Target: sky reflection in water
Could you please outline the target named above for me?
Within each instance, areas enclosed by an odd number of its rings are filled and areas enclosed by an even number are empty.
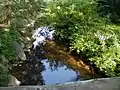
[[[76,72],[72,71],[74,70],[66,69],[68,67],[65,66],[57,67],[57,69],[51,70],[50,63],[46,61],[49,61],[46,59],[47,60],[42,60],[42,62],[45,66],[46,70],[42,72],[42,75],[44,79],[46,85],[47,84],[54,84],[63,83],[67,82],[74,81],[74,80],[76,77]]]

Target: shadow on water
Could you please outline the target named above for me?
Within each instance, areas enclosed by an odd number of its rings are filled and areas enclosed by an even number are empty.
[[[15,76],[20,82],[21,80],[21,85],[37,85],[52,84],[56,84],[68,82],[74,81],[83,80],[89,79],[97,77],[96,73],[95,73],[93,68],[88,65],[87,65],[80,60],[76,60],[76,58],[72,56],[69,52],[67,52],[66,48],[63,47],[57,44],[53,41],[48,41],[45,46],[42,47],[42,50],[44,50],[44,54],[43,51],[41,54],[41,47],[36,49],[36,50],[27,54],[28,60],[26,61],[24,61],[18,64],[14,65],[11,72],[13,76]]]

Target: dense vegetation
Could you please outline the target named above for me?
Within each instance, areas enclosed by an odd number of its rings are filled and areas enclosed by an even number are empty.
[[[119,76],[120,74],[120,36],[119,38],[120,32],[119,30],[120,28],[119,24],[120,20],[120,5],[119,7],[120,1],[118,0],[51,0],[47,2],[45,2],[42,0],[1,0],[0,3],[0,11],[1,9],[0,16],[0,54],[5,56],[8,60],[7,64],[8,63],[12,61],[10,60],[18,60],[13,48],[13,41],[19,41],[21,31],[24,29],[29,30],[26,32],[31,32],[29,27],[37,27],[40,25],[44,25],[44,26],[48,25],[53,27],[57,30],[55,36],[56,40],[68,46],[71,51],[75,50],[78,54],[86,59],[91,61],[91,65],[95,64],[97,68],[106,73],[106,75],[111,76]],[[4,71],[2,66],[1,65],[4,65],[0,59],[0,84],[0,85],[4,85],[1,81],[5,81],[5,84],[9,75],[5,75],[10,73],[7,70]],[[27,34],[23,36],[27,37]],[[5,78],[4,80],[3,76],[4,74]]]

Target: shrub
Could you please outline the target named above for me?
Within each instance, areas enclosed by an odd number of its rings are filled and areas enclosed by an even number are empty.
[[[0,86],[7,86],[8,82],[9,84],[10,75],[9,71],[1,67],[0,68]]]
[[[7,29],[8,28],[4,29],[1,29],[0,32],[0,54],[4,55],[7,59],[11,61],[12,60],[18,60],[18,58],[16,54],[15,50],[13,46],[13,42],[15,41],[20,42],[19,33],[18,32],[13,29],[15,28],[11,28]]]
[[[89,31],[85,34],[87,35],[82,35],[78,34],[78,36],[76,36],[72,43],[72,45],[71,49],[76,49],[80,55],[81,53],[91,61],[93,61],[90,63],[94,63],[99,69],[100,67],[100,70],[105,72],[107,75],[112,76],[116,75],[116,73],[114,72],[117,65],[118,63],[119,65],[120,59],[120,45],[119,41],[118,36],[114,31],[114,28],[113,30],[111,25],[111,27],[107,26],[105,26],[107,27],[100,30],[100,28],[95,28],[98,30],[96,31]]]

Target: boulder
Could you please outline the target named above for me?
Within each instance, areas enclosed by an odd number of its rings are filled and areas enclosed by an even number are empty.
[[[7,69],[9,69],[7,68],[11,66],[8,65],[8,60],[4,55],[0,54],[0,68]]]
[[[0,63],[8,63],[8,61],[4,55],[0,55]]]
[[[17,78],[11,75],[10,78],[10,82],[9,80],[8,86],[19,86],[21,83]]]
[[[13,45],[16,51],[16,53],[21,60],[26,60],[26,56],[24,52],[23,46],[17,42],[13,42]]]

